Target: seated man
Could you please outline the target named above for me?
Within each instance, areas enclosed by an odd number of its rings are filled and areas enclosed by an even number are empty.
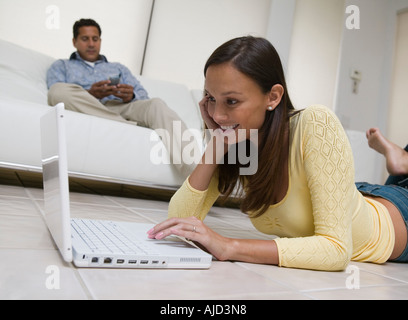
[[[370,128],[366,134],[368,141],[369,147],[378,152],[384,156],[386,160],[386,166],[387,170],[390,175],[388,179],[385,184],[390,185],[398,185],[402,187],[408,188],[408,146],[404,149],[403,149],[392,142],[386,139],[378,128]]]
[[[191,165],[183,164],[181,160],[181,156],[183,149],[189,142],[182,141],[182,134],[187,128],[177,114],[167,106],[165,102],[158,98],[150,99],[147,92],[127,68],[121,64],[108,62],[105,56],[100,55],[101,41],[101,28],[93,19],[82,19],[74,23],[73,31],[74,35],[73,44],[77,51],[73,53],[68,60],[59,60],[54,63],[47,72],[48,98],[48,103],[52,106],[63,101],[66,109],[118,121],[132,123],[148,128],[163,130],[169,134],[170,139],[161,138],[170,155],[170,161],[185,179],[192,170]],[[178,121],[181,125],[181,132],[173,131],[173,121]]]

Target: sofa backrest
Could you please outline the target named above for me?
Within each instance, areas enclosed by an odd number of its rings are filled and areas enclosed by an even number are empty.
[[[5,96],[21,100],[40,103],[47,103],[46,71],[55,60],[54,58],[0,39],[0,97]]]

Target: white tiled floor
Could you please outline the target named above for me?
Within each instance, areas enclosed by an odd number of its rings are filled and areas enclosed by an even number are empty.
[[[133,270],[95,269],[79,269],[63,262],[46,228],[41,215],[43,204],[42,190],[11,186],[0,185],[0,299],[153,299],[157,300],[182,299],[216,300],[221,299],[354,299],[408,299],[408,264],[395,264],[389,263],[382,265],[351,263],[349,269],[343,272],[323,272],[288,269],[272,266],[214,261],[211,268],[207,270],[159,270],[137,269]],[[85,194],[71,193],[72,216],[113,219],[140,222],[159,222],[167,217],[167,203],[163,202]],[[214,207],[205,222],[223,235],[235,237],[268,238],[254,230],[247,217],[237,210]],[[50,276],[56,276],[56,269],[59,273],[59,289],[50,289]],[[51,265],[58,268],[48,270]],[[356,286],[360,288],[349,289]]]

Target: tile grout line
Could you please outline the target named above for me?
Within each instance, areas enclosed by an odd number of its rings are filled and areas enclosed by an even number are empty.
[[[75,276],[80,284],[82,289],[84,290],[86,297],[87,295],[88,300],[97,300],[95,296],[93,295],[91,291],[86,284],[79,271],[71,262],[70,264],[75,275]]]
[[[384,277],[384,278],[396,281],[401,282],[401,285],[408,285],[408,281],[407,280],[403,280],[390,276],[384,275],[380,273],[375,272],[365,269],[363,269],[363,271],[371,274],[375,274],[373,275]]]
[[[72,262],[69,263],[69,264],[75,276],[76,277],[88,300],[95,300],[95,298],[85,283],[84,279],[81,276],[79,272]],[[27,188],[24,188],[25,193],[27,194],[29,198],[34,204],[34,205],[39,212],[42,220],[45,225],[46,225],[45,216],[45,214],[38,204],[34,197],[31,193]],[[47,227],[48,233],[49,231]],[[50,233],[51,239],[52,237]]]
[[[241,267],[262,277],[270,280],[286,287],[293,292],[297,292],[296,293],[302,294],[302,292],[294,287],[286,283],[269,277],[270,276],[265,276],[265,275],[259,272],[253,270],[249,268],[244,264],[246,263],[236,262],[235,263],[235,264]],[[280,267],[271,265],[271,267],[275,268],[279,268]]]
[[[36,200],[29,190],[26,188],[24,188],[24,190],[28,197],[34,204],[35,207],[40,214],[41,217],[45,225],[46,225],[45,217],[45,213],[43,211],[40,207]],[[48,228],[47,229],[48,231]]]

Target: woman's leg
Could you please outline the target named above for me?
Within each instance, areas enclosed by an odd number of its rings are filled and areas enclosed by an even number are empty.
[[[379,129],[375,128],[367,130],[367,137],[369,146],[381,154],[385,156],[386,160],[386,165],[388,173],[393,176],[408,175],[408,152],[385,138],[382,134]]]

